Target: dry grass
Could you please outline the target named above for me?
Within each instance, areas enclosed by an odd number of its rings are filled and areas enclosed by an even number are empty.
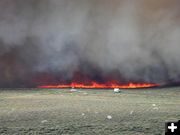
[[[123,90],[123,92],[119,94],[115,94],[109,90],[80,90],[76,92],[70,92],[70,90],[20,90],[0,90],[0,134],[8,135],[15,134],[19,135],[30,134],[45,134],[49,135],[62,134],[66,135],[73,134],[78,135],[82,134],[89,135],[95,134],[110,135],[159,135],[164,134],[164,122],[170,120],[176,120],[180,119],[180,88],[175,88],[158,89],[136,90]],[[112,120],[107,118],[108,115],[112,116]]]

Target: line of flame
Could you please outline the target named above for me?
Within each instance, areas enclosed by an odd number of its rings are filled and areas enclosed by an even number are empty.
[[[158,84],[148,83],[135,83],[121,84],[123,85],[119,84],[112,83],[110,84],[102,84],[95,82],[89,83],[91,84],[75,83],[74,82],[70,84],[66,84],[50,85],[46,85],[38,86],[38,88],[45,88],[49,89],[56,88],[75,88],[90,89],[101,89],[105,88],[109,89],[114,88],[121,88],[128,89],[143,88],[147,88],[160,86]]]

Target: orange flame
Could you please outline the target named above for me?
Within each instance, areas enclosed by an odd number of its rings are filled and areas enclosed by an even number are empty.
[[[74,82],[70,84],[66,84],[52,85],[46,85],[38,86],[38,88],[44,88],[48,89],[59,88],[75,88],[90,89],[108,89],[119,88],[128,89],[143,88],[147,88],[160,86],[158,84],[148,83],[134,83],[122,84],[112,83],[102,84],[95,82],[91,82],[90,84],[76,83]]]

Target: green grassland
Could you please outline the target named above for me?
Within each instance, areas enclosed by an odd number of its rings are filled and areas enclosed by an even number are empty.
[[[69,89],[61,90],[56,89],[46,90],[42,89],[20,90],[0,90],[0,135],[40,135],[38,134],[47,135],[112,135],[163,135],[164,133],[165,122],[180,119],[180,87],[175,87],[173,88],[130,90],[124,90],[120,93],[113,93],[113,90],[79,90],[75,92],[71,92]],[[111,116],[109,119],[106,117]]]

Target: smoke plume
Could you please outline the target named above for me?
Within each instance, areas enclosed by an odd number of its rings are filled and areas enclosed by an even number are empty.
[[[123,81],[135,81],[159,83],[176,82],[180,81],[180,16],[180,2],[177,0],[116,0],[0,0],[0,87],[33,87],[37,85],[51,82],[56,83],[60,81],[70,81],[78,78],[83,79],[83,76],[87,76],[92,79],[100,80],[109,78],[116,79]]]

